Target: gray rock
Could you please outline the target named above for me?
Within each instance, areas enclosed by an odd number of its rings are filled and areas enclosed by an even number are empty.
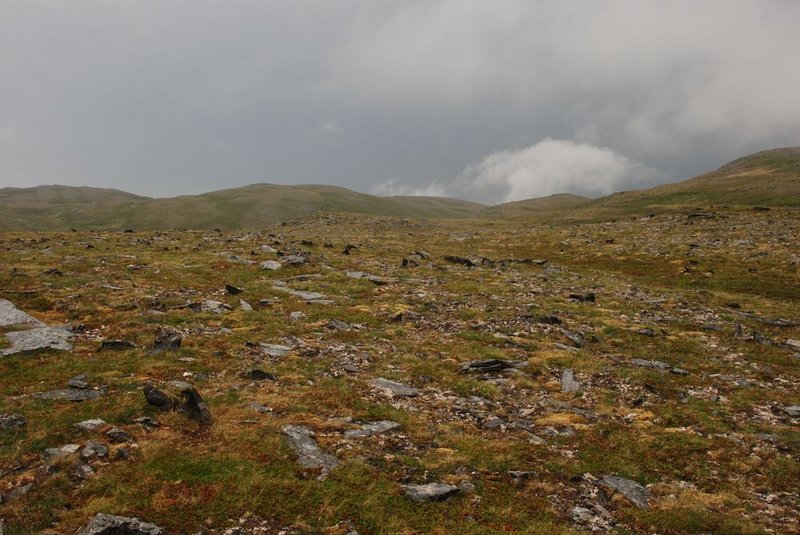
[[[240,311],[249,312],[253,311],[253,306],[245,300],[241,300],[240,298],[239,305]]]
[[[506,422],[502,419],[498,417],[492,417],[485,420],[482,425],[483,428],[491,430],[501,428]]]
[[[139,346],[129,341],[116,339],[106,339],[101,342],[100,350],[124,350],[135,349]]]
[[[645,510],[649,509],[649,499],[653,496],[648,490],[637,482],[620,477],[607,475],[602,478],[602,483],[611,488],[621,493],[639,508]]]
[[[20,429],[26,426],[27,422],[26,418],[20,414],[16,413],[4,413],[0,415],[0,430],[6,431]]]
[[[294,311],[290,313],[290,319],[297,321],[304,319],[306,316],[304,312],[300,311]]]
[[[173,409],[179,401],[149,384],[144,386],[143,391],[147,403],[165,411]]]
[[[275,344],[259,343],[262,353],[268,356],[275,357],[281,357],[287,355],[291,351],[290,347],[283,345]]]
[[[800,417],[800,405],[794,405],[792,406],[787,406],[783,409],[788,415],[795,418]]]
[[[49,448],[45,450],[44,455],[44,459],[46,463],[48,463],[53,460],[59,458],[71,455],[78,451],[81,447],[77,444],[68,444],[58,448]]]
[[[222,314],[232,310],[231,306],[225,303],[219,301],[213,300],[205,300],[200,303],[200,310],[203,312],[208,312],[216,314]]]
[[[500,359],[489,359],[485,360],[478,360],[465,363],[460,370],[459,373],[479,373],[500,371],[514,367],[513,363]]]
[[[260,414],[265,414],[271,412],[270,408],[255,401],[251,401],[248,405],[249,408]]]
[[[103,513],[98,513],[84,528],[79,531],[77,535],[163,535],[166,531],[164,529],[154,524],[145,522],[135,518],[110,515]]]
[[[106,425],[107,425],[105,421],[99,418],[95,418],[79,422],[72,426],[83,431],[94,431]]]
[[[403,486],[406,495],[416,502],[433,501],[442,501],[460,492],[459,488],[455,486],[441,483],[430,483],[421,485],[407,485]]]
[[[72,473],[74,478],[83,481],[87,480],[95,474],[95,470],[93,469],[91,465],[85,462],[79,462],[75,467]]]
[[[286,425],[281,429],[290,447],[295,451],[298,456],[298,461],[302,466],[310,468],[321,469],[320,479],[326,478],[329,472],[339,464],[339,460],[333,455],[323,452],[318,446],[316,442],[313,438],[313,431],[305,426],[291,425]]]
[[[88,460],[95,458],[106,458],[109,454],[109,448],[103,443],[97,440],[93,440],[88,442],[81,452],[81,459]]]
[[[567,393],[572,393],[576,392],[580,390],[580,385],[574,378],[574,373],[572,369],[567,369],[563,371],[561,378],[561,388],[562,392]]]
[[[68,385],[70,388],[83,389],[89,389],[90,387],[89,383],[85,379],[85,374],[80,374],[68,380]]]
[[[154,341],[153,348],[154,352],[162,352],[176,350],[180,349],[182,342],[182,336],[178,333],[170,331],[162,331]]]
[[[785,345],[793,349],[795,349],[800,350],[800,340],[791,339],[787,339],[784,344]]]
[[[631,362],[636,366],[652,368],[656,369],[667,370],[672,367],[667,363],[662,361],[649,360],[634,358]]]
[[[17,309],[13,303],[5,299],[0,299],[0,327],[5,327],[17,325],[21,325],[37,327],[44,327],[47,325],[39,320]]]
[[[58,327],[40,327],[22,331],[9,332],[5,335],[11,347],[0,350],[0,355],[5,356],[31,351],[34,351],[43,349],[72,350],[73,346],[68,341],[72,335],[68,330]]]
[[[260,264],[261,269],[266,270],[271,270],[276,271],[282,268],[282,263],[272,260],[268,260],[264,261]]]
[[[210,410],[205,403],[199,393],[194,387],[182,390],[181,394],[185,401],[180,409],[192,419],[203,425],[209,425],[213,423],[213,419]]]
[[[115,427],[105,432],[105,435],[111,443],[115,444],[128,443],[134,443],[135,441],[134,437],[129,433],[122,429]]]
[[[347,438],[355,438],[366,437],[387,432],[399,428],[400,424],[396,422],[387,420],[381,420],[383,421],[370,422],[362,425],[360,429],[350,430],[346,431],[344,435]]]
[[[40,392],[33,394],[37,399],[58,400],[62,400],[74,402],[81,402],[96,399],[102,396],[103,392],[95,390],[71,389],[64,389],[45,392]]]
[[[331,302],[324,294],[317,292],[296,290],[283,286],[277,285],[273,285],[273,289],[302,299],[310,303],[327,304]]]
[[[381,389],[390,393],[393,395],[407,397],[413,397],[418,395],[419,390],[413,387],[392,381],[384,378],[378,377],[370,381],[370,383],[373,387]]]
[[[277,377],[272,373],[266,372],[260,369],[252,369],[243,373],[243,377],[255,381],[267,381],[265,380],[273,381],[277,381]]]

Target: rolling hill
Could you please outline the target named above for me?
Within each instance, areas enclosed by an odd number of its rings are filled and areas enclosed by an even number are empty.
[[[698,207],[721,206],[748,208],[755,206],[771,206],[800,207],[800,147],[768,150],[735,160],[711,172],[692,179],[642,190],[620,192],[594,200],[570,194],[561,194],[491,206],[453,199],[434,197],[382,197],[360,193],[336,186],[259,184],[201,194],[166,198],[142,197],[117,190],[84,187],[48,186],[0,189],[0,231],[30,230],[37,231],[76,229],[118,230],[128,228],[164,230],[174,228],[212,229],[217,228],[228,230],[260,227],[314,214],[328,212],[394,216],[410,218],[472,218],[562,223],[605,220],[635,215],[691,210]]]

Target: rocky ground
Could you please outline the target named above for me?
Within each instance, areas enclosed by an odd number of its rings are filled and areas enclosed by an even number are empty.
[[[708,210],[567,227],[551,227],[483,221],[435,222],[344,216],[314,217],[257,232],[6,233],[0,236],[0,512],[5,533],[389,534],[438,533],[800,533],[800,239],[800,212],[777,209],[745,211]]]

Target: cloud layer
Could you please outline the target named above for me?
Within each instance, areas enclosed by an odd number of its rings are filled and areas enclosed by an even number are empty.
[[[12,0],[0,4],[0,187],[57,183],[110,186],[153,195],[193,193],[257,182],[338,184],[358,190],[401,190],[449,193],[488,201],[554,191],[592,194],[694,176],[743,154],[770,147],[800,144],[800,3],[790,0],[631,1],[421,0],[394,3],[345,0],[330,3],[185,0],[98,1]]]

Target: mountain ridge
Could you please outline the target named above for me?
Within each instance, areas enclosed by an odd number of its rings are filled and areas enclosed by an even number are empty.
[[[529,219],[533,221],[554,223],[592,221],[643,214],[680,211],[710,205],[800,207],[800,147],[785,147],[762,151],[728,162],[717,169],[690,179],[645,189],[619,192],[596,199],[565,193],[489,206],[478,203],[445,197],[403,196],[384,197],[356,192],[340,186],[308,184],[298,185],[282,185],[258,183],[236,188],[227,188],[196,195],[155,198],[132,194],[118,189],[77,186],[46,185],[27,188],[0,188],[0,231],[53,231],[74,228],[84,230],[119,230],[125,228],[164,230],[173,228],[224,229],[255,228],[322,213],[331,212],[416,218],[447,219],[470,218],[509,220]]]

